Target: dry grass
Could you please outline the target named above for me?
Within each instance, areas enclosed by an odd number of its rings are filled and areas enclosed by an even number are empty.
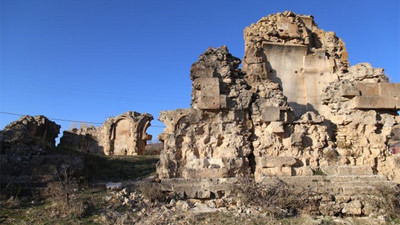
[[[323,159],[324,157],[327,161],[332,162],[337,162],[339,160],[339,156],[338,152],[333,149],[329,149],[331,150],[324,151],[323,154]]]
[[[321,198],[318,194],[307,189],[297,190],[290,188],[282,182],[278,182],[273,185],[263,185],[254,181],[255,180],[248,179],[246,180],[242,180],[240,187],[237,191],[238,198],[247,206],[252,206],[261,208],[276,218],[283,218],[296,216],[300,213],[305,213],[313,215],[320,213],[318,209]]]
[[[53,182],[48,184],[46,189],[41,192],[41,195],[27,196],[23,196],[19,192],[18,186],[9,186],[8,196],[2,189],[0,200],[0,224],[105,224],[102,222],[95,222],[105,214],[111,213],[117,219],[119,215],[128,213],[130,209],[122,206],[122,202],[105,201],[104,197],[111,194],[106,190],[104,185],[100,186],[94,184],[97,182],[102,182],[132,180],[148,176],[155,173],[155,166],[158,160],[157,156],[142,156],[110,157],[90,155],[78,152],[72,152],[68,151],[68,154],[77,154],[85,156],[85,161],[88,180],[76,179],[73,175],[73,171],[63,170],[58,176],[58,182]]]
[[[379,196],[379,200],[375,198],[370,201],[374,207],[383,211],[387,218],[391,221],[395,221],[400,222],[400,187],[399,185],[395,187],[382,186],[384,187],[378,187],[376,191],[378,196]]]

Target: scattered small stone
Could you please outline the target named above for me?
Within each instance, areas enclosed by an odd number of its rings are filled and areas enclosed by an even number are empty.
[[[122,189],[123,185],[121,182],[115,182],[117,183],[112,182],[108,182],[107,184],[106,182],[106,188],[112,190],[117,190]]]

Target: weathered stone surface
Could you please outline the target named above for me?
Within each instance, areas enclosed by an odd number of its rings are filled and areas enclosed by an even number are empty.
[[[9,153],[26,150],[34,154],[38,151],[50,150],[55,147],[55,139],[59,133],[60,125],[57,124],[43,116],[22,116],[20,119],[9,124],[0,132],[0,152]]]
[[[276,106],[262,106],[261,112],[262,114],[262,121],[264,122],[279,121],[280,119],[280,108]]]
[[[191,77],[193,81],[192,108],[161,112],[159,119],[166,124],[166,129],[158,138],[164,142],[165,148],[160,157],[160,161],[157,166],[157,171],[160,178],[173,178],[177,177],[190,178],[220,178],[250,175],[250,169],[248,157],[251,152],[250,144],[248,141],[252,124],[248,113],[252,95],[244,79],[244,75],[238,67],[240,60],[229,53],[225,46],[218,48],[209,48],[204,54],[199,57],[199,61],[193,64],[191,71]],[[219,104],[206,105],[212,100],[204,101],[203,90],[208,90],[207,86],[203,87],[204,82],[213,86],[213,91],[207,91],[205,94],[217,101],[222,96],[226,96],[226,103],[224,107]],[[207,74],[208,78],[204,78],[204,68],[209,68]]]
[[[357,83],[356,87],[359,91],[361,93],[360,96],[355,96],[352,101],[353,107],[357,109],[378,109],[382,110],[387,109],[400,109],[400,84],[386,83],[376,83],[378,84],[370,83]]]
[[[288,192],[288,198],[296,196],[304,199],[304,201],[310,202],[310,206],[317,207],[312,211],[314,214],[331,215],[339,215],[339,214],[356,216],[378,214],[380,209],[372,207],[371,204],[376,204],[379,188],[386,188],[388,189],[396,187],[395,183],[387,181],[386,177],[374,175],[316,176],[286,176],[282,173],[277,176],[265,176],[257,182],[263,189],[274,188],[287,188]],[[222,201],[229,201],[233,198],[238,207],[244,205],[238,197],[238,190],[243,190],[243,186],[249,185],[253,180],[250,178],[220,178],[194,179],[174,178],[172,179],[163,179],[160,183],[161,190],[165,192],[172,192],[181,199],[201,199],[201,201],[208,199],[216,199],[217,202]],[[247,196],[246,193],[239,193],[241,195]]]
[[[324,88],[330,82],[338,80],[337,71],[346,71],[349,64],[347,60],[347,52],[343,41],[332,32],[327,32],[319,29],[313,20],[313,16],[296,15],[290,11],[285,13],[270,15],[261,19],[257,22],[244,30],[245,46],[245,56],[243,60],[243,69],[249,77],[257,77],[261,79],[269,79],[280,84],[283,89],[283,93],[287,96],[289,104],[294,110],[295,115],[299,117],[307,111],[314,110],[320,111],[326,107],[321,104],[321,98]]]
[[[358,216],[362,214],[362,203],[358,200],[353,200],[350,202],[345,204],[344,208],[342,209],[342,213],[349,215],[358,215]]]
[[[150,121],[154,118],[149,114],[141,114],[136,112],[130,111],[115,117],[111,117],[106,120],[103,125],[97,128],[93,127],[89,127],[77,129],[73,129],[70,131],[65,131],[60,141],[60,146],[71,148],[93,154],[112,155],[143,155],[147,140],[151,140],[152,137],[145,132],[150,125]]]
[[[49,182],[59,181],[63,176],[69,176],[71,180],[73,177],[82,175],[84,170],[84,161],[82,157],[77,155],[69,155],[60,153],[55,150],[55,138],[58,136],[60,127],[59,125],[43,116],[23,116],[18,120],[11,123],[4,128],[0,133],[0,169],[1,173],[0,180],[0,186],[2,189],[6,187],[11,191],[14,187],[20,190],[20,194],[32,194],[32,191],[37,191],[37,189],[46,187]]]
[[[219,109],[221,105],[220,102],[220,95],[219,82],[218,78],[198,78],[195,83],[194,86],[199,89],[199,99],[197,104],[199,109]]]
[[[311,16],[296,15],[290,11],[265,17],[244,30],[245,44],[245,53],[242,70],[238,68],[240,60],[230,54],[225,46],[218,48],[209,48],[191,68],[192,90],[192,108],[161,112],[159,119],[166,124],[166,129],[159,137],[164,143],[164,150],[161,154],[157,170],[159,179],[186,178],[191,179],[245,177],[253,177],[260,182],[269,176],[290,177],[327,174],[331,176],[352,176],[383,175],[387,178],[399,182],[400,176],[396,166],[396,156],[388,153],[388,146],[399,142],[396,127],[400,126],[400,119],[398,115],[399,85],[388,83],[388,79],[381,69],[372,68],[368,62],[349,67],[347,52],[343,41],[332,32],[327,32],[318,28]],[[325,202],[322,210],[332,210],[338,214],[343,207],[337,207]],[[349,205],[345,211],[349,214],[359,215],[359,209]],[[344,190],[347,194],[357,192],[358,188],[346,187]]]

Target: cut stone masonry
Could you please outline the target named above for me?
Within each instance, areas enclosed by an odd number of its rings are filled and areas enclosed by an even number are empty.
[[[152,136],[146,133],[147,128],[150,126],[150,122],[153,118],[151,115],[146,113],[142,114],[136,112],[130,111],[115,117],[111,117],[106,120],[103,125],[97,128],[93,127],[89,127],[77,129],[75,128],[70,131],[64,131],[63,136],[60,141],[60,146],[67,147],[93,154],[108,155],[144,155],[145,148],[147,140],[151,140]]]
[[[160,112],[159,120],[167,126],[159,138],[165,144],[157,168],[157,173],[161,183],[170,184],[175,179],[210,180],[243,177],[252,178],[261,183],[274,175],[290,183],[292,179],[285,178],[299,176],[309,178],[318,174],[329,175],[326,177],[356,176],[360,179],[377,176],[381,179],[388,179],[400,183],[400,155],[388,153],[389,146],[399,142],[400,119],[398,114],[399,106],[400,84],[390,83],[383,70],[374,68],[367,62],[349,67],[348,56],[344,42],[332,32],[327,32],[318,28],[312,16],[296,15],[290,11],[265,17],[244,30],[245,50],[242,69],[238,69],[241,60],[231,55],[225,46],[207,49],[191,67],[192,93],[191,108]]]

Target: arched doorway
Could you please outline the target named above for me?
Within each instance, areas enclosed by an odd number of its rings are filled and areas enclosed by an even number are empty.
[[[119,121],[118,121],[115,127],[115,131],[114,148],[114,155],[121,155],[132,154],[132,152],[134,152],[135,147],[134,142],[134,138],[132,132],[131,124],[128,119],[123,119]]]

